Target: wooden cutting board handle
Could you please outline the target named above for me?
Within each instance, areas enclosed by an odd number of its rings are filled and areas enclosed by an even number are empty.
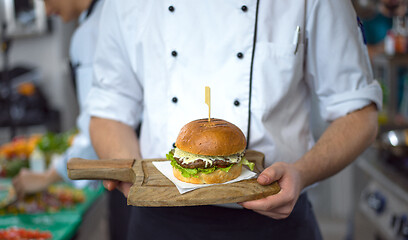
[[[132,168],[135,161],[134,159],[102,160],[89,160],[78,158],[71,158],[67,164],[68,177],[73,180],[89,179],[102,180],[116,180],[120,181],[133,183],[135,179],[135,174]]]

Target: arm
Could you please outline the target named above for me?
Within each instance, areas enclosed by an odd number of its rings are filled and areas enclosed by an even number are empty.
[[[344,168],[349,164],[372,143],[376,136],[377,130],[377,110],[374,103],[364,108],[351,113],[334,121],[326,130],[313,148],[294,164],[279,162],[272,165],[263,171],[258,178],[258,182],[263,185],[271,184],[274,181],[278,181],[281,187],[281,193],[263,199],[242,203],[242,206],[273,218],[279,219],[288,217],[293,209],[302,189],[314,183],[325,179],[335,174]]]
[[[344,168],[359,156],[376,138],[378,125],[377,120],[377,110],[374,103],[362,109],[356,111],[336,120],[331,124],[318,141],[315,146],[298,161],[294,165],[301,174],[303,185],[305,187],[314,183],[325,179],[337,173]]]
[[[90,123],[90,136],[95,150],[100,159],[110,159],[114,158],[118,159],[135,158],[141,159],[138,140],[132,127],[114,120],[92,117]],[[123,183],[115,181],[104,181],[104,187],[111,191],[116,187],[127,197],[129,189],[131,185],[130,183]]]
[[[100,158],[140,158],[138,141],[134,129],[140,122],[140,116],[142,115],[143,97],[143,89],[142,85],[137,78],[137,63],[131,64],[129,54],[134,52],[127,48],[126,37],[126,31],[122,31],[124,27],[122,27],[124,15],[121,8],[124,5],[118,1],[105,1],[100,18],[100,22],[98,38],[93,65],[94,75],[92,87],[87,97],[87,105],[89,114],[92,115],[89,128],[91,140],[95,151]],[[129,183],[121,183],[113,181],[104,181],[104,185],[108,190],[112,190],[116,187],[120,190],[127,196],[130,185]]]

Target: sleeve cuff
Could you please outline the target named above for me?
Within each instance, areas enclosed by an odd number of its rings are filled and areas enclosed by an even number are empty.
[[[59,175],[63,180],[64,182],[72,184],[75,186],[76,186],[76,181],[72,180],[68,177],[67,169],[67,165],[68,159],[69,158],[67,153],[65,153],[59,158],[55,162],[54,160],[53,165]],[[82,181],[87,181],[85,180],[79,180]],[[82,184],[80,185],[84,185],[86,184]]]
[[[68,178],[67,173],[67,165],[68,157],[66,153],[62,155],[57,161],[53,161],[53,166],[56,170],[59,175],[64,181],[64,182],[68,182],[71,183],[72,181],[72,180]]]
[[[327,101],[321,105],[321,111],[323,119],[330,121],[332,121],[338,118],[346,115],[351,112],[361,109],[368,105],[372,102],[376,104],[378,111],[381,111],[382,107],[382,91],[380,86],[377,81],[373,81],[372,83],[363,88],[353,91],[337,94],[334,95],[325,100]]]
[[[91,116],[94,116],[118,121],[130,126],[134,128],[140,123],[142,108],[140,104],[135,100],[118,94],[114,92],[107,91],[97,88],[92,88],[88,96],[87,101],[87,108]]]
[[[63,180],[65,182],[71,184],[76,188],[83,188],[89,185],[90,183],[96,181],[94,180],[72,180],[68,177],[67,168],[67,163],[69,158],[69,154],[65,153],[65,154],[61,156],[58,160],[53,163],[53,166],[56,170],[59,175]]]

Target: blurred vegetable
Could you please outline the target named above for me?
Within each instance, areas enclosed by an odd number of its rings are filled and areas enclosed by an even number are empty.
[[[49,166],[53,154],[62,154],[69,148],[77,131],[76,129],[59,134],[50,132],[44,135],[35,134],[29,137],[16,137],[10,142],[0,146],[0,177],[15,177],[22,167],[29,168],[29,159],[31,155],[36,148],[44,155],[45,163],[45,167]]]
[[[22,137],[15,138],[12,142],[8,143],[5,144],[0,147],[0,157],[4,158],[9,159],[16,157],[21,158],[28,158],[29,156],[32,152],[37,144],[40,140],[41,136],[39,135],[33,135],[28,138]]]
[[[51,158],[53,154],[63,154],[70,146],[72,142],[73,136],[76,134],[77,130],[72,130],[62,133],[58,134],[50,132],[49,132],[42,137],[37,144],[37,148],[45,155],[46,165],[48,167],[51,162]]]
[[[67,184],[53,184],[45,191],[26,196],[23,200],[19,200],[9,205],[4,208],[0,208],[0,215],[15,214],[27,214],[42,213],[47,212],[47,213],[60,211],[62,209],[68,209],[75,208],[76,205],[80,203],[85,202],[86,199],[84,191],[81,189],[77,189]]]
[[[4,230],[0,230],[0,239],[11,239],[15,240],[32,239],[50,239],[52,238],[52,234],[48,231],[30,230],[22,228],[19,228],[13,227]]]
[[[67,150],[70,145],[70,141],[69,141],[72,134],[73,133],[69,132],[59,134],[48,132],[50,133],[45,134],[40,140],[37,145],[38,147],[43,153],[48,154],[56,153],[61,154]]]
[[[25,167],[25,169],[29,167],[28,159],[41,137],[40,135],[33,135],[27,138],[25,137],[18,137],[14,138],[11,142],[0,146],[0,177],[13,177],[18,174],[21,168]]]
[[[17,175],[22,168],[27,168],[29,167],[28,160],[26,159],[14,159],[10,161],[9,160],[7,165],[6,163],[5,166],[3,170],[4,172],[5,177],[9,177],[11,178]]]

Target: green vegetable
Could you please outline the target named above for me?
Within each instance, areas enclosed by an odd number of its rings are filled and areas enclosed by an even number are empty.
[[[40,140],[37,145],[38,147],[43,153],[48,154],[56,153],[61,154],[66,151],[69,147],[69,142],[70,136],[76,131],[72,130],[70,131],[58,134],[56,133],[49,132],[42,136]]]
[[[28,160],[16,158],[15,158],[10,161],[8,161],[5,167],[6,178],[7,177],[13,177],[17,175],[22,168],[28,168]]]
[[[223,168],[219,168],[215,166],[214,166],[210,168],[203,169],[199,168],[195,168],[191,169],[185,168],[181,166],[175,161],[173,151],[171,151],[167,154],[166,155],[166,159],[167,159],[171,161],[171,165],[177,169],[181,172],[182,176],[187,178],[190,177],[198,177],[198,174],[201,173],[208,174],[213,172],[219,169],[223,171],[228,172],[231,168],[233,164],[230,165],[230,166]]]
[[[228,172],[231,168],[233,165],[232,163],[230,166],[223,168],[217,168],[225,172]]]
[[[242,159],[242,163],[243,165],[247,165],[250,169],[252,172],[254,169],[255,164],[254,163],[249,161],[244,157]]]

